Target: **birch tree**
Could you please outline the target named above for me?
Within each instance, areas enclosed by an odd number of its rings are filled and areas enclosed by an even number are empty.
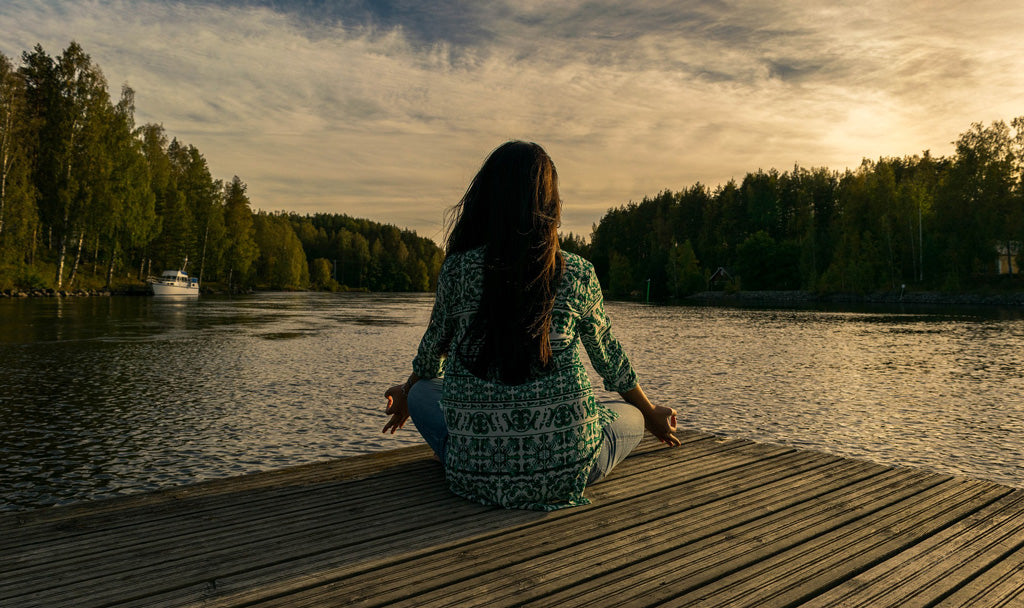
[[[49,244],[56,249],[55,288],[62,288],[65,261],[69,246],[76,243],[80,246],[85,236],[85,222],[92,199],[100,156],[99,139],[102,130],[97,123],[110,103],[105,78],[79,44],[72,42],[56,60],[47,55],[40,45],[23,54],[23,65],[20,71],[25,80],[29,113],[38,123],[34,182],[39,190],[39,213],[50,234]]]
[[[9,260],[26,249],[27,234],[34,224],[35,214],[35,199],[29,172],[29,131],[24,82],[7,57],[0,53],[0,261]]]

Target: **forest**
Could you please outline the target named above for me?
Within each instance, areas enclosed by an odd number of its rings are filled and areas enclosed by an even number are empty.
[[[74,41],[59,56],[51,57],[39,45],[23,54],[20,67],[0,53],[0,289],[115,289],[142,284],[149,275],[183,267],[203,283],[232,293],[255,288],[282,289],[429,291],[433,286],[444,254],[432,240],[392,226],[335,214],[302,215],[253,211],[245,183],[237,176],[229,180],[214,179],[200,150],[168,135],[160,124],[135,125],[134,91],[125,85],[114,100],[101,70]]]
[[[589,242],[572,234],[562,242],[566,249],[583,253],[592,261],[604,286],[616,297],[650,293],[651,299],[671,299],[707,289],[762,290],[804,290],[819,293],[865,294],[913,289],[958,292],[1024,289],[1018,271],[1024,238],[1024,116],[1010,123],[974,124],[955,140],[955,153],[949,158],[934,157],[928,152],[910,157],[864,160],[859,168],[843,171],[795,166],[792,171],[758,170],[713,189],[698,183],[677,192],[668,191],[608,210],[594,229]]]
[[[215,180],[200,150],[168,135],[160,124],[135,125],[134,91],[125,85],[115,100],[100,69],[76,42],[71,44],[55,58],[38,46],[23,53],[20,67],[0,53],[0,290],[96,288],[143,284],[147,276],[184,266],[204,283],[231,293],[248,289],[426,291],[433,289],[444,254],[437,244],[410,231],[341,214],[298,215],[294,213],[254,211],[242,179]],[[589,236],[562,235],[562,247],[590,258],[610,296],[628,297],[643,293],[655,300],[678,298],[703,290],[790,290],[859,294],[910,288],[957,292],[1023,288],[1018,270],[1024,237],[1024,116],[1009,122],[975,123],[955,140],[951,157],[921,155],[864,160],[859,167],[843,171],[795,166],[791,171],[758,170],[713,189],[700,183],[609,209]]]

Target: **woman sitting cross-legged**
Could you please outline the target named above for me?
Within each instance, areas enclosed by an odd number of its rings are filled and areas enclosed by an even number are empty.
[[[611,332],[598,280],[591,264],[579,256],[559,250],[560,201],[555,168],[547,153],[535,143],[508,142],[491,153],[454,210],[431,317],[406,382],[386,390],[390,419],[382,430],[394,433],[410,417],[443,464],[450,490],[466,499],[512,508],[550,510],[589,503],[583,496],[585,487],[606,475],[640,442],[645,428],[667,445],[678,446],[674,409],[653,405],[647,398],[623,349]],[[581,341],[607,390],[618,391],[627,403],[601,403],[595,398],[578,350]]]

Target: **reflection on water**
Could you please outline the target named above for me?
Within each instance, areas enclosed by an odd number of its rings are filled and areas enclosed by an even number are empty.
[[[709,308],[653,308],[625,306],[615,310],[617,331],[651,392],[680,411],[680,424],[724,434],[813,448],[888,464],[920,466],[931,470],[985,478],[1024,488],[1024,322],[1019,315],[1001,315],[996,311],[949,314],[889,314],[795,310],[752,310]]]
[[[433,299],[429,295],[313,294],[301,293],[175,301],[146,298],[103,298],[0,300],[0,511],[128,493],[418,443],[415,431],[382,436],[382,390],[406,376]],[[995,310],[939,312],[738,309],[695,307],[657,307],[608,303],[615,328],[652,399],[678,408],[682,427],[824,450],[837,454],[984,478],[1024,488],[1024,321],[1019,313]]]
[[[197,301],[162,301],[150,298],[37,299],[0,302],[0,499],[0,509],[58,503],[143,490],[417,443],[415,433],[381,436],[384,384],[405,375],[432,301],[430,296],[377,296],[341,294],[272,294],[232,299],[202,298]]]

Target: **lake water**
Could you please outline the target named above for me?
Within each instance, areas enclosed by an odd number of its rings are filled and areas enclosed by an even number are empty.
[[[414,294],[271,294],[230,298],[202,297],[197,301],[168,301],[139,297],[0,300],[0,510],[16,510],[131,493],[421,443],[411,426],[393,436],[381,434],[385,388],[404,379],[430,310],[433,296]],[[810,448],[887,464],[913,466],[1024,487],[1024,315],[1018,310],[982,309],[750,309],[711,307],[664,307],[610,302],[607,310],[651,400],[677,408],[680,426],[725,435]]]

